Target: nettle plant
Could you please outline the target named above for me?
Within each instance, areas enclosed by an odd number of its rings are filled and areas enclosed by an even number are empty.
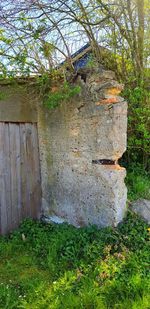
[[[69,100],[70,99],[81,92],[81,88],[79,85],[75,85],[67,81],[66,79],[63,75],[61,71],[57,70],[53,70],[50,74],[48,73],[43,74],[41,77],[38,77],[37,85],[40,92],[40,96],[42,99],[44,106],[48,108],[48,109],[52,109],[56,108],[62,103]]]

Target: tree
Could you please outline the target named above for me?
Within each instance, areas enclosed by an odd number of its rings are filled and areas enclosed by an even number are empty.
[[[81,47],[81,39],[83,44],[89,40],[94,48],[95,52],[99,50],[97,42],[94,35],[93,7],[94,3],[91,6],[89,0],[85,6],[80,0],[74,1],[46,1],[31,0],[23,1],[15,1],[3,0],[1,6],[1,43],[1,48],[0,53],[3,73],[6,71],[6,66],[16,73],[20,71],[23,73],[33,72],[40,73],[55,66],[64,59],[66,59],[71,62],[71,55],[72,51],[75,51],[75,45]]]
[[[6,72],[6,62],[8,67],[26,72],[42,72],[55,66],[64,59],[68,59],[71,64],[71,53],[86,42],[90,42],[95,56],[98,62],[102,61],[99,46],[100,44],[112,50],[117,66],[117,70],[122,78],[128,79],[131,74],[139,80],[142,78],[144,66],[147,62],[147,53],[150,42],[149,33],[150,29],[149,25],[150,7],[148,0],[83,0],[60,0],[56,1],[40,0],[15,1],[3,0],[1,4],[1,13],[0,17],[1,25],[1,47],[0,54],[1,56],[2,70]]]

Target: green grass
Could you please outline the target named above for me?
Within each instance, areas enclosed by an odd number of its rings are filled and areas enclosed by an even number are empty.
[[[21,225],[20,229],[8,237],[0,238],[0,309],[7,309],[27,308],[38,309],[66,309],[79,308],[92,309],[96,308],[101,309],[107,308],[128,309],[146,309],[150,308],[150,280],[149,265],[150,261],[149,256],[149,233],[148,226],[135,215],[129,212],[124,222],[115,229],[111,228],[107,228],[99,230],[95,227],[77,229],[71,226],[65,224],[61,225],[45,225],[39,222],[35,222],[28,220]]]
[[[137,166],[136,168],[136,166],[130,170],[128,170],[126,179],[126,183],[128,188],[128,199],[132,201],[140,198],[149,199],[150,199],[150,174],[147,173]]]

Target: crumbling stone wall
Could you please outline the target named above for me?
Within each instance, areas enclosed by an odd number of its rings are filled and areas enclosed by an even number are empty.
[[[123,87],[117,83],[113,72],[100,69],[91,70],[87,70],[79,74],[76,82],[80,84],[82,89],[81,93],[69,102],[64,102],[57,108],[49,111],[40,104],[38,110],[38,125],[41,165],[42,187],[43,194],[42,211],[45,216],[52,219],[56,218],[60,218],[76,226],[81,226],[91,224],[95,224],[99,226],[116,226],[122,219],[126,210],[126,203],[127,191],[124,182],[126,172],[124,168],[118,165],[118,159],[121,158],[126,148],[127,116],[127,104],[119,94]]]

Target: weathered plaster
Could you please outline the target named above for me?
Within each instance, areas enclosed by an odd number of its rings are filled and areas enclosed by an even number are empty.
[[[32,87],[28,87],[27,84],[19,85],[20,84],[9,85],[5,85],[5,84],[0,86],[0,91],[3,95],[1,100],[0,101],[0,121],[5,122],[37,122],[37,101],[36,96],[33,95],[33,91],[34,92]]]
[[[99,226],[116,225],[121,221],[126,210],[126,196],[127,194],[124,180],[126,173],[124,168],[120,168],[117,161],[122,155],[126,149],[127,115],[127,104],[119,94],[123,87],[116,82],[114,78],[114,73],[107,71],[101,71],[97,70],[92,72],[88,71],[86,83],[85,84],[79,76],[77,82],[82,85],[82,93],[69,102],[63,102],[59,108],[49,111],[40,105],[38,109],[38,124],[41,165],[43,200],[42,210],[44,215],[48,217],[60,217],[70,223],[79,226],[90,224],[95,224]],[[116,161],[116,165],[101,165],[93,164],[92,161],[101,160],[103,159]]]

